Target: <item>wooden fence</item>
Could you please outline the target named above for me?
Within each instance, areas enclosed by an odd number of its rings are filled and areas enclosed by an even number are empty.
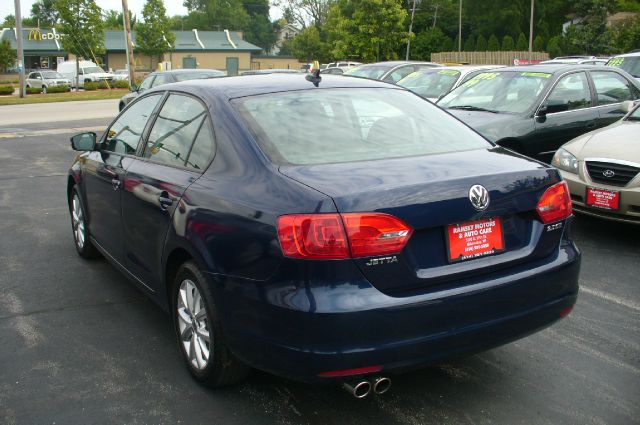
[[[514,60],[520,59],[529,60],[535,60],[540,61],[549,59],[548,53],[544,52],[512,51],[497,51],[475,52],[456,52],[440,52],[431,54],[431,61],[442,63],[446,62],[465,63],[474,65],[489,64],[512,66],[514,65]]]

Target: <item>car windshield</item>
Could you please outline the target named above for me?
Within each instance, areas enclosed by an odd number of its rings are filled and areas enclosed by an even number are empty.
[[[100,73],[104,73],[104,70],[101,68],[97,66],[92,66],[90,67],[84,67],[83,70],[85,74]]]
[[[65,78],[59,73],[54,71],[46,71],[42,72],[43,77],[47,79],[61,79]]]
[[[259,144],[272,161],[283,164],[320,164],[385,159],[489,148],[493,146],[476,133],[430,103],[406,91],[394,89],[357,88],[353,89],[331,89],[291,92],[244,97],[233,101]]]
[[[530,109],[537,98],[544,89],[552,80],[552,74],[544,72],[485,72],[477,75],[455,89],[438,102],[438,105],[444,108],[478,110],[485,110],[502,113],[521,113]]]
[[[345,71],[343,75],[372,79],[381,79],[383,75],[394,67],[387,65],[365,65],[357,67]]]
[[[634,56],[632,57],[617,57],[610,59],[607,63],[608,66],[612,66],[620,68],[627,72],[636,78],[640,78],[640,56]]]
[[[220,71],[212,71],[208,72],[188,72],[175,74],[176,81],[185,81],[190,80],[201,79],[224,76],[224,72]]]
[[[446,93],[453,87],[460,76],[461,72],[449,69],[433,70],[419,71],[412,73],[400,80],[397,84],[410,90],[426,98],[437,98]]]

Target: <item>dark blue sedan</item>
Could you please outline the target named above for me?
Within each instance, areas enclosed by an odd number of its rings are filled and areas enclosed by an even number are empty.
[[[358,397],[389,389],[389,375],[427,365],[448,357],[489,349],[542,329],[568,314],[577,299],[580,254],[568,235],[572,212],[568,190],[557,170],[490,143],[448,113],[404,89],[371,80],[282,74],[193,81],[171,84],[145,92],[120,113],[99,140],[92,132],[72,137],[72,147],[82,152],[70,169],[67,189],[76,249],[82,257],[104,256],[172,316],[179,347],[192,376],[211,387],[241,381],[252,367],[297,380],[346,382]]]

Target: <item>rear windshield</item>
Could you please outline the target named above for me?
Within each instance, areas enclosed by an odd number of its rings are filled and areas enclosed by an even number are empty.
[[[640,78],[640,56],[633,56],[631,57],[618,57],[610,59],[607,63],[608,66],[614,66],[622,69],[630,74],[636,78]]]
[[[260,145],[272,161],[282,164],[321,164],[383,159],[490,148],[492,145],[476,133],[431,103],[403,90],[380,88],[358,88],[354,89],[330,89],[310,90],[254,96],[237,99],[233,102]]]
[[[224,76],[224,72],[220,71],[214,71],[210,72],[201,72],[183,73],[179,73],[175,74],[176,81],[183,81],[208,78]]]

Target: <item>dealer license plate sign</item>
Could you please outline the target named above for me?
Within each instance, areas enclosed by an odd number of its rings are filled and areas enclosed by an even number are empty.
[[[501,219],[499,218],[493,218],[448,225],[447,232],[448,258],[450,262],[456,262],[473,259],[498,253],[504,251],[504,242]]]
[[[610,210],[618,210],[620,202],[620,192],[597,188],[587,187],[587,191],[586,202],[587,206]]]

